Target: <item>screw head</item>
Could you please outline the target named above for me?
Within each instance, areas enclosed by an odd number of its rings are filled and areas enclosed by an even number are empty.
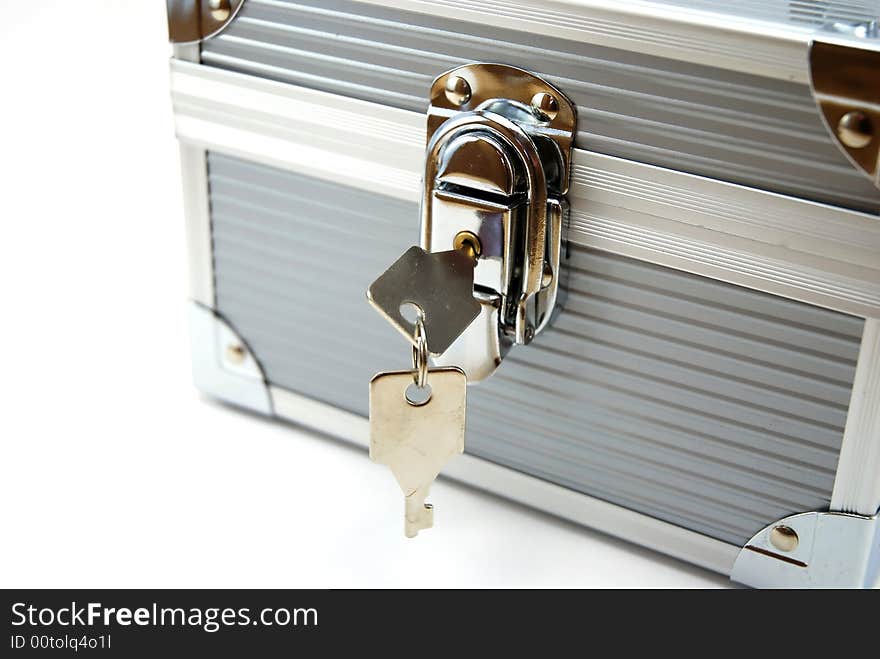
[[[208,5],[211,17],[214,21],[222,22],[227,21],[231,14],[231,6],[229,0],[209,0]]]
[[[859,149],[868,145],[872,140],[874,135],[872,123],[870,119],[864,112],[857,110],[853,110],[843,115],[840,119],[837,126],[837,134],[841,142],[846,146],[850,148]]]
[[[445,90],[445,94],[450,103],[457,106],[463,105],[469,101],[471,97],[471,88],[469,83],[462,77],[454,75],[450,75],[446,81]]]
[[[229,344],[226,349],[226,357],[229,362],[235,364],[241,364],[245,359],[247,352],[243,345],[237,344]]]
[[[549,120],[553,120],[559,112],[559,105],[557,99],[551,94],[544,92],[539,92],[534,95],[531,100],[531,105]]]
[[[783,525],[778,525],[771,530],[770,535],[770,543],[777,549],[784,552],[789,552],[793,551],[797,548],[799,541],[797,533],[790,527]]]

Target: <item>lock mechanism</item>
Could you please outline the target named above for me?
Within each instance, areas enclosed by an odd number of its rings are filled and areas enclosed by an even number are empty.
[[[495,64],[468,64],[441,75],[432,84],[427,131],[427,147],[421,215],[421,247],[429,253],[459,249],[474,259],[474,296],[480,304],[480,315],[434,362],[462,367],[471,382],[491,376],[513,344],[527,345],[548,325],[560,307],[564,290],[565,236],[569,209],[566,201],[571,167],[571,154],[576,128],[576,107],[559,90],[537,76],[513,67]]]

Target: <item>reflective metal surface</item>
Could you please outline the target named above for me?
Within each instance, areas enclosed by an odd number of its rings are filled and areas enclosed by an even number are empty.
[[[833,512],[807,512],[786,517],[766,527],[753,536],[740,553],[731,571],[731,579],[749,586],[764,588],[869,588],[875,585],[880,561],[880,527],[877,516],[864,516]]]
[[[271,415],[273,411],[266,378],[262,366],[245,341],[220,313],[196,302],[191,302],[189,306],[193,382],[200,391],[226,402],[264,414]]]
[[[456,106],[460,106],[467,102],[471,96],[471,91],[470,86],[465,79],[457,76],[449,76],[446,81],[445,86],[445,94],[450,103]]]
[[[434,355],[442,354],[480,313],[480,304],[473,298],[474,274],[473,260],[456,249],[448,249],[441,252],[429,253],[414,245],[409,249],[369,286],[367,293],[368,301],[400,332],[415,346],[416,323],[404,317],[404,305],[415,305],[422,320],[427,338],[427,350]]]
[[[826,125],[840,147],[854,165],[866,174],[880,187],[880,168],[877,163],[880,156],[880,138],[877,133],[880,122],[880,39],[876,22],[855,24],[833,24],[818,32],[811,44],[809,58],[813,93]]]
[[[568,189],[576,116],[574,106],[561,92],[533,74],[512,67],[493,64],[474,64],[460,67],[437,78],[433,83],[428,118],[428,142],[421,213],[422,247],[431,253],[457,247],[462,235],[472,234],[479,248],[474,275],[475,293],[484,310],[448,353],[435,360],[438,364],[458,365],[466,371],[471,382],[486,378],[496,369],[512,344],[528,344],[550,321],[558,302],[564,258],[563,237],[567,206],[563,197]]]
[[[873,140],[874,127],[869,117],[863,112],[856,109],[845,114],[840,120],[837,126],[837,135],[841,142],[846,146],[855,149],[860,149],[865,147]]]
[[[770,530],[769,538],[772,545],[777,549],[784,552],[791,552],[795,550],[799,543],[799,538],[796,531],[790,527],[785,525],[779,525]]]
[[[166,0],[169,35],[169,40],[174,44],[189,43],[196,43],[215,35],[224,29],[232,20],[244,4],[244,0]]]
[[[466,380],[465,374],[456,368],[429,369],[428,384],[431,389],[430,398],[420,404],[414,404],[407,398],[406,389],[413,384],[413,373],[409,371],[386,372],[376,375],[370,383],[370,456],[373,461],[389,466],[405,495],[405,533],[408,538],[433,525],[433,507],[425,502],[431,485],[447,461],[464,451]]]

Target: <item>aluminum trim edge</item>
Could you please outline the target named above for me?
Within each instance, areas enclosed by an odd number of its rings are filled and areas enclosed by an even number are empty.
[[[764,21],[751,20],[705,11],[636,0],[503,0],[356,0],[370,4],[473,22],[611,47],[795,82],[806,82],[808,78],[806,59],[810,30]],[[248,0],[265,4],[281,4],[273,0]]]
[[[880,318],[880,217],[576,149],[572,176],[570,241],[859,316]],[[173,61],[172,88],[178,138],[191,145],[410,201],[418,201],[424,150],[424,115],[186,62]]]
[[[873,515],[880,507],[880,320],[868,319],[865,324],[843,439],[837,473],[831,499],[831,509],[861,515]]]
[[[184,218],[188,256],[189,290],[190,298],[207,307],[214,307],[214,286],[207,163],[207,157],[204,149],[181,142],[179,152],[182,183]]]

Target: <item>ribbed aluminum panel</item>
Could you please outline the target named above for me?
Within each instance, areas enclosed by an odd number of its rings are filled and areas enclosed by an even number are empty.
[[[728,542],[742,544],[764,525],[791,513],[827,507],[830,498],[863,323],[860,319],[700,277],[574,245],[571,257],[571,291],[559,320],[530,347],[515,349],[490,381],[469,389],[467,452]],[[209,176],[218,310],[248,342],[271,383],[364,416],[367,411],[367,382],[377,370],[409,368],[409,347],[365,301],[366,285],[418,238],[416,205],[216,154],[209,155]]]
[[[765,21],[797,27],[813,28],[835,22],[866,22],[880,18],[880,1],[876,0],[738,0],[734,2],[720,2],[716,0],[654,0],[660,4],[712,12],[742,18]]]
[[[497,61],[519,66],[547,76],[577,102],[579,115],[578,148],[585,149],[738,183],[876,212],[880,205],[880,193],[848,163],[828,137],[807,86],[592,45],[342,0],[248,0],[237,19],[223,33],[203,44],[202,60],[206,64],[403,108],[424,111],[432,78],[446,70],[471,61]]]

